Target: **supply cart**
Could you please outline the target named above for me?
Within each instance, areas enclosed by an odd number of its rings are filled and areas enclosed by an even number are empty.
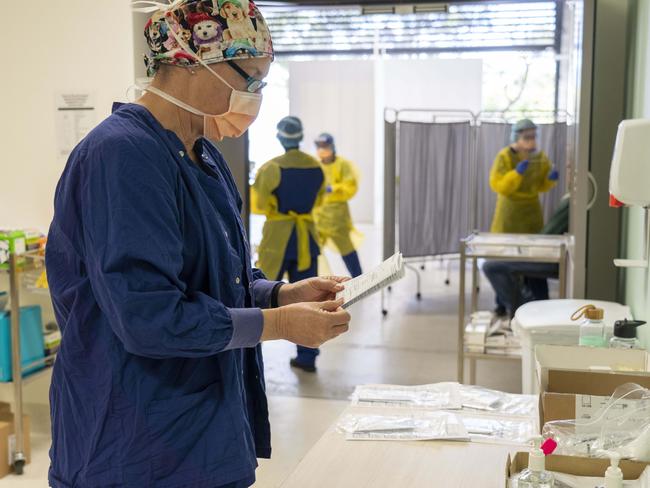
[[[45,259],[42,249],[18,254],[13,252],[9,253],[8,265],[2,272],[8,273],[9,277],[11,322],[10,320],[11,338],[12,378],[10,383],[13,387],[15,444],[13,453],[10,453],[15,473],[22,475],[26,461],[24,446],[25,442],[25,433],[23,429],[23,386],[43,374],[47,374],[48,367],[23,379],[23,374],[16,374],[17,371],[24,372],[33,370],[36,365],[51,365],[57,354],[52,354],[40,359],[35,363],[23,364],[21,356],[21,340],[20,336],[21,326],[20,300],[21,290],[23,286],[33,293],[50,294],[46,288],[38,288],[33,285],[33,277],[43,272]]]
[[[565,235],[514,234],[497,234],[476,232],[461,240],[460,248],[458,326],[458,350],[457,365],[458,381],[464,384],[465,359],[469,359],[469,384],[476,384],[476,360],[498,360],[521,361],[521,353],[515,353],[505,350],[501,353],[477,352],[466,351],[465,340],[465,328],[468,316],[466,312],[466,264],[469,259],[472,263],[471,282],[471,296],[470,313],[476,312],[478,307],[478,299],[477,284],[479,272],[478,259],[492,259],[502,261],[557,263],[559,268],[559,288],[560,298],[567,298],[567,269],[570,262],[570,251],[573,245],[573,237]]]

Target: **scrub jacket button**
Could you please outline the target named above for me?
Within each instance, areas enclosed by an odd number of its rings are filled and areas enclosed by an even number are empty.
[[[240,277],[237,277],[235,280],[236,284],[239,285],[241,281]]]
[[[183,151],[179,151],[179,155],[182,157],[186,156],[185,155],[185,152]]]

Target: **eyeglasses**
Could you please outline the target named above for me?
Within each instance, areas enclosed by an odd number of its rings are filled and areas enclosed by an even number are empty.
[[[251,93],[255,93],[261,90],[266,87],[268,83],[257,79],[251,76],[233,61],[230,60],[226,63],[247,82],[247,91]]]

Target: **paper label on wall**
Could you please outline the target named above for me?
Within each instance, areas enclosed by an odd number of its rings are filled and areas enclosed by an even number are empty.
[[[92,129],[96,123],[96,113],[94,97],[91,93],[70,92],[58,93],[56,99],[56,115],[58,150],[58,156],[62,158],[67,158],[74,148]]]

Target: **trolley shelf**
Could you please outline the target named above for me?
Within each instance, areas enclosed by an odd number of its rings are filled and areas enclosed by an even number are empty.
[[[466,312],[466,264],[469,259],[472,264],[470,313],[477,311],[478,305],[477,285],[478,275],[478,259],[492,259],[502,261],[517,261],[555,263],[559,264],[560,298],[567,297],[567,271],[569,251],[574,246],[572,237],[564,235],[493,234],[476,232],[461,241],[458,319],[458,382],[465,383],[465,359],[469,359],[469,384],[475,384],[477,360],[521,360],[521,351],[471,353],[465,347],[465,328],[468,316]],[[493,346],[485,346],[491,349],[500,349]]]
[[[20,293],[23,288],[32,293],[44,294],[49,292],[46,288],[36,288],[33,274],[45,270],[45,257],[40,249],[19,254],[9,253],[9,261],[7,269],[0,269],[0,272],[8,273],[11,305],[11,344],[12,372],[24,371],[42,363],[46,367],[23,378],[23,374],[15,374],[11,382],[0,383],[0,391],[13,392],[13,398],[15,418],[20,420],[23,416],[23,386],[38,380],[51,373],[51,364],[56,354],[40,359],[36,362],[22,366],[20,342]],[[14,450],[12,454],[14,471],[18,474],[22,474],[26,460],[24,452],[24,434],[22,422],[17,421],[14,426],[15,438]]]

